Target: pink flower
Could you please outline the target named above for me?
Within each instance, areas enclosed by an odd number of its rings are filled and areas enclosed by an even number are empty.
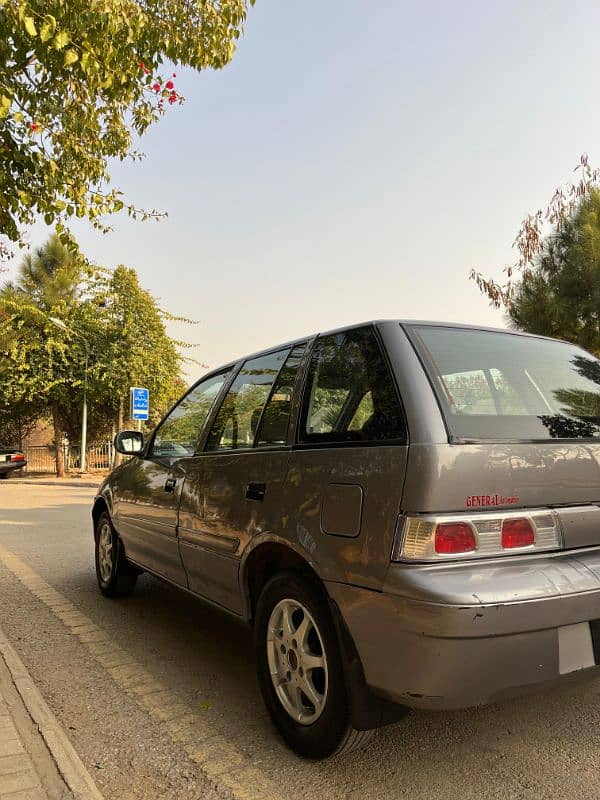
[[[166,89],[171,90],[174,88],[174,83],[170,80],[166,82],[165,87]]]
[[[152,87],[153,90],[157,93],[160,91],[161,87],[159,83],[157,81]]]

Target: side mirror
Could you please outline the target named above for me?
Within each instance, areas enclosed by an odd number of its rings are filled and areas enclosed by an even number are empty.
[[[144,447],[144,438],[142,432],[128,430],[119,432],[115,437],[114,444],[116,451],[124,455],[134,455],[140,453]]]

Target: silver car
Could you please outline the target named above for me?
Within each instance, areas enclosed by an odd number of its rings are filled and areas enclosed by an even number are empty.
[[[131,592],[140,572],[147,571],[253,624],[258,675],[264,700],[277,729],[291,748],[304,757],[321,758],[359,746],[373,728],[399,720],[410,707],[448,709],[482,704],[583,671],[593,673],[600,660],[600,361],[572,344],[529,335],[441,323],[378,321],[306,338],[240,359],[200,379],[145,440],[136,430],[117,434],[116,449],[133,457],[114,470],[101,487],[93,507],[97,575],[101,592],[110,597]]]

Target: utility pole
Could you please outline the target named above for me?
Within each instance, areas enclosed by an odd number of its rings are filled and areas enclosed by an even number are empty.
[[[87,340],[79,334],[79,338],[83,341],[85,349],[84,379],[83,390],[82,420],[81,425],[80,460],[80,473],[86,472],[87,441],[87,386],[89,355],[89,346]]]

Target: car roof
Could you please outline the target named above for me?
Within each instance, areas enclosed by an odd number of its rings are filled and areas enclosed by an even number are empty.
[[[564,341],[553,338],[506,328],[502,328],[473,324],[431,320],[399,319],[373,319],[342,326],[332,329],[313,333],[290,341],[277,344],[239,357],[223,364],[205,373],[200,380],[234,367],[242,361],[259,357],[286,348],[291,348],[320,336],[332,335],[354,329],[385,324],[397,324],[408,327],[421,327],[425,326],[475,330],[500,333],[510,335],[531,337],[555,341]]]

